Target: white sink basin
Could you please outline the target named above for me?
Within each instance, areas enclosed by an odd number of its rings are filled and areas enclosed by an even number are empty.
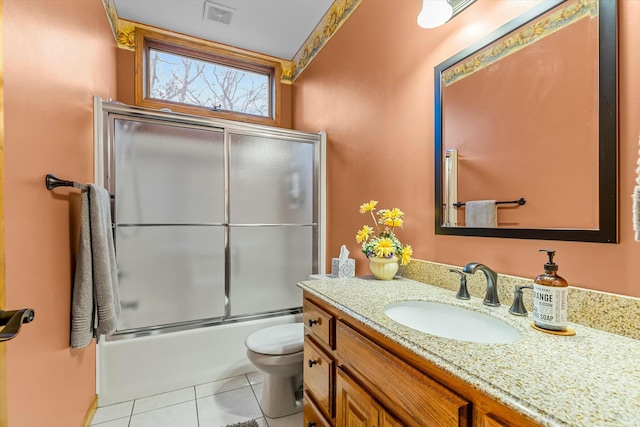
[[[482,343],[508,343],[518,341],[521,337],[520,333],[510,325],[492,316],[459,307],[436,302],[418,301],[405,301],[388,304],[383,311],[388,317],[399,323],[416,330],[441,337],[463,341]]]

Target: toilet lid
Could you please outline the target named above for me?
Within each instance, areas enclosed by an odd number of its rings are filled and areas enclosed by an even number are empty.
[[[292,324],[287,324],[270,327],[256,331],[249,335],[245,342],[247,348],[253,352],[270,355],[281,355],[294,353],[303,351],[304,333],[304,327],[302,323],[294,323]]]

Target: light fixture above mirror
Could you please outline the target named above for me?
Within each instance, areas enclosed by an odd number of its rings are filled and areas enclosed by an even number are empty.
[[[420,27],[428,29],[435,28],[444,24],[474,2],[476,0],[423,0],[422,8],[417,18],[417,22]]]

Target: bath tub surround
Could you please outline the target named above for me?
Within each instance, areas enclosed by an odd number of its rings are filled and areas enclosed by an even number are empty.
[[[300,322],[302,317],[298,314],[221,325],[115,341],[101,341],[99,345],[99,356],[97,361],[98,377],[98,394],[100,407],[158,394],[255,371],[254,367],[246,356],[245,340],[253,331],[272,326]]]
[[[637,426],[640,420],[640,372],[629,360],[640,360],[640,347],[637,340],[572,323],[576,336],[557,336],[539,332],[531,328],[531,318],[510,315],[507,295],[501,307],[488,307],[482,304],[482,290],[466,302],[455,298],[456,284],[448,289],[402,278],[391,281],[379,281],[361,278],[301,282],[299,286],[305,291],[305,297],[312,297],[336,315],[338,333],[336,341],[338,374],[344,371],[360,377],[361,384],[394,415],[402,420],[404,408],[396,408],[390,404],[396,396],[376,396],[381,386],[361,375],[368,367],[357,368],[357,362],[342,362],[341,358],[356,354],[348,338],[349,328],[353,328],[396,353],[415,369],[437,379],[468,402],[458,414],[466,423],[473,412],[473,424],[477,421],[476,415],[490,416],[487,407],[482,404],[483,395],[496,402],[495,414],[507,423],[489,425],[598,426]],[[513,326],[521,335],[521,339],[507,344],[486,344],[444,338],[418,331],[396,322],[384,314],[384,308],[395,301],[431,301],[463,307],[493,316]],[[519,414],[533,423],[513,424],[509,414]],[[561,369],[549,369],[549,360],[562,362]],[[339,390],[337,407],[340,414],[340,395]]]

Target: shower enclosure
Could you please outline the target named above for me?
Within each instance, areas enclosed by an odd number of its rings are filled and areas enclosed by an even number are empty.
[[[107,341],[301,312],[302,296],[295,283],[323,270],[324,256],[321,235],[321,159],[324,136],[288,130],[127,106],[117,103],[96,100],[98,139],[96,170],[112,197],[112,209],[122,311],[117,330]]]

